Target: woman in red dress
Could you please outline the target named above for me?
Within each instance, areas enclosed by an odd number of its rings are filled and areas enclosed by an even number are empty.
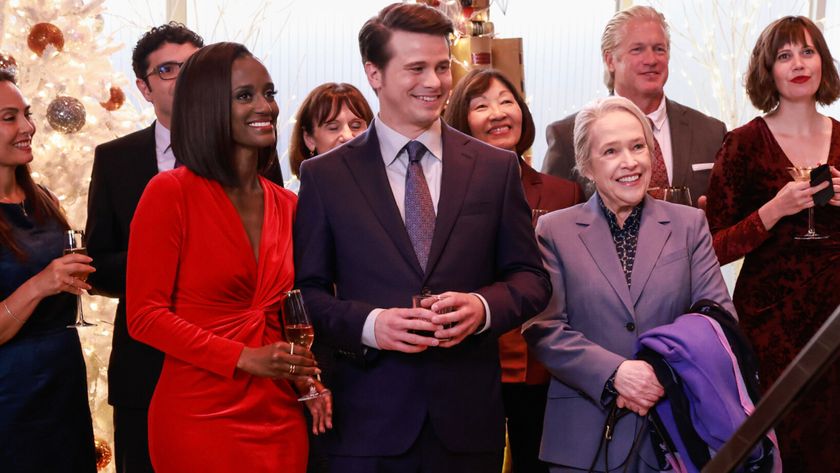
[[[275,158],[277,110],[274,86],[264,66],[239,43],[219,43],[201,49],[185,63],[176,84],[172,126],[173,152],[183,166],[155,177],[145,190],[132,223],[127,274],[128,329],[133,337],[165,352],[165,362],[149,410],[149,442],[152,464],[158,473],[194,471],[304,472],[307,453],[306,425],[293,383],[301,390],[319,370],[310,351],[284,342],[278,314],[284,292],[290,290],[294,280],[291,232],[297,197],[258,175]],[[330,423],[329,397],[308,401],[319,432]]]
[[[840,79],[825,41],[819,29],[806,17],[785,17],[769,25],[761,35],[753,51],[747,76],[747,92],[754,106],[768,113],[727,134],[713,169],[708,194],[707,212],[714,238],[714,246],[721,265],[746,257],[733,296],[742,327],[751,339],[759,359],[762,386],[769,387],[840,303],[840,173],[840,123],[817,112],[816,104],[830,105],[840,94]],[[840,471],[840,455],[831,446],[840,445],[838,405],[840,401],[840,369],[836,363],[782,421],[777,430],[785,470],[799,472]],[[832,182],[811,187],[809,182],[794,182],[787,168],[812,166],[818,163],[831,165]],[[814,207],[813,194],[832,184],[835,194],[827,206],[815,208],[816,232],[829,237],[821,240],[799,240],[794,238],[808,230],[807,209]]]

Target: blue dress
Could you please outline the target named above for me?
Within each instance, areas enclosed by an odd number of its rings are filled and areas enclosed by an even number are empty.
[[[76,297],[66,292],[43,299],[17,334],[10,340],[0,346],[0,470],[7,473],[76,472],[92,473],[96,471],[92,424],[88,401],[85,365],[77,331],[66,327],[75,320]],[[26,261],[21,261],[6,247],[0,245],[0,300],[4,299],[22,284],[63,253],[62,228],[56,220],[50,220],[42,224],[33,219],[31,209],[25,211],[17,204],[0,203],[0,211],[5,222],[10,225],[14,239],[26,255]]]

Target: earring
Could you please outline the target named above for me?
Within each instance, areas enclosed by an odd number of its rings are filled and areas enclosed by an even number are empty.
[[[314,149],[309,149],[309,155],[310,158],[316,156],[317,153],[315,149],[313,148]]]

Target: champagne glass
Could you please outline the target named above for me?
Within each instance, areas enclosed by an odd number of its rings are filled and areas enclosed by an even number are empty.
[[[684,186],[679,187],[668,187],[662,188],[662,200],[683,205],[692,206],[692,200],[689,189]]]
[[[304,347],[310,349],[314,341],[314,329],[308,317],[300,290],[295,289],[286,293],[286,297],[284,303],[284,331],[287,341],[292,344],[296,344]],[[319,393],[314,385],[310,385],[309,392],[298,399],[298,401],[305,401],[328,395],[330,390],[324,390]],[[315,376],[320,382],[320,374]]]
[[[64,254],[78,254],[87,255],[84,237],[84,233],[80,230],[67,230],[64,235]],[[77,311],[75,323],[67,326],[69,328],[97,326],[93,323],[87,322],[84,317],[83,306],[81,296],[77,294]],[[87,273],[77,273],[70,275],[82,281],[86,281],[87,277]]]
[[[814,207],[808,208],[808,231],[804,234],[793,237],[798,240],[818,240],[828,238],[828,235],[820,235],[815,231],[814,216]],[[809,182],[811,178],[811,171],[817,167],[815,166],[794,166],[790,167],[786,167],[789,173],[796,182]]]

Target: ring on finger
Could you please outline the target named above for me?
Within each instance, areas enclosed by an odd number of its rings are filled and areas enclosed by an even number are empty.
[[[297,370],[297,366],[294,364],[290,364],[289,369],[289,373],[291,374],[295,374]]]

